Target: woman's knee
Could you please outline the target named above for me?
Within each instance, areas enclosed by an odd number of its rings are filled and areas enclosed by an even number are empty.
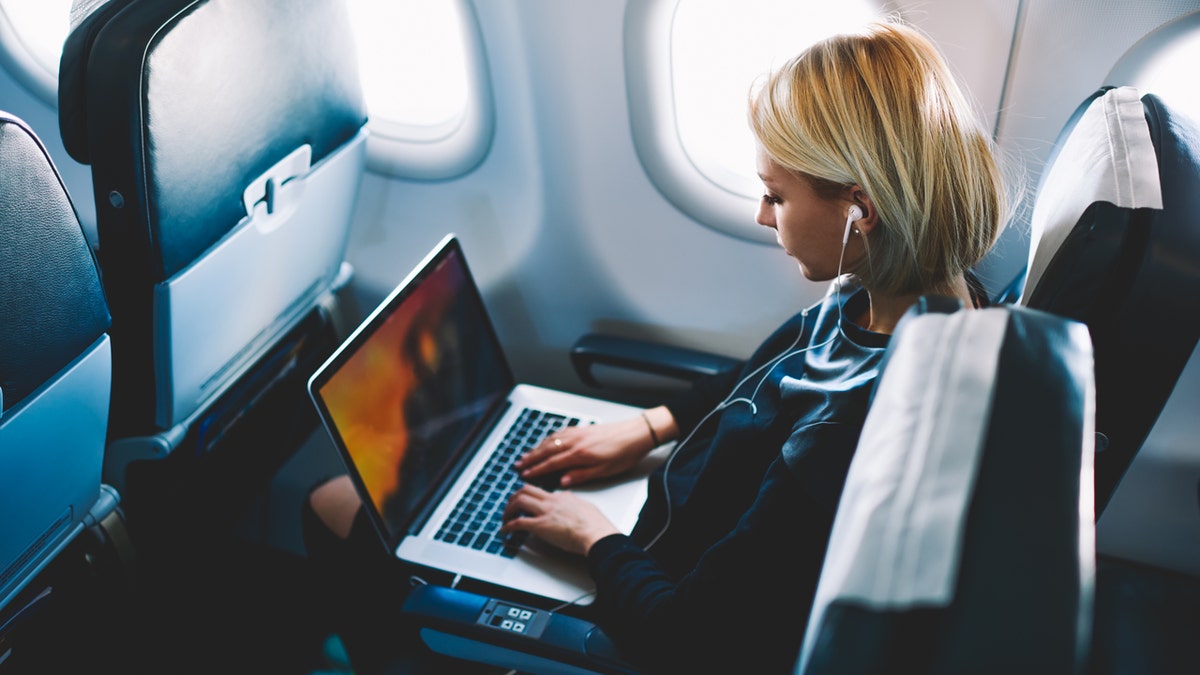
[[[344,540],[349,537],[355,519],[362,506],[362,502],[352,481],[348,475],[340,475],[320,483],[309,492],[306,507],[325,528],[336,537]]]

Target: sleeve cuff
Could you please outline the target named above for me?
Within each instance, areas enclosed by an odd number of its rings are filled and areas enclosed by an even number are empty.
[[[586,557],[593,579],[597,577],[604,565],[605,561],[610,560],[622,551],[632,548],[641,551],[629,536],[622,534],[611,534],[595,542],[589,550]]]

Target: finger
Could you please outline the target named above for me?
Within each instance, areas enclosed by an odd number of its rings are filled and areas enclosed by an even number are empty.
[[[549,457],[540,462],[519,468],[522,477],[536,477],[562,470],[574,464],[578,464],[579,461],[575,453],[571,451],[563,452]]]
[[[514,463],[515,467],[520,468],[532,466],[538,463],[556,455],[566,449],[567,441],[558,434],[551,434],[536,446],[528,451]]]
[[[513,463],[514,468],[520,468],[524,466],[530,466],[543,460],[548,455],[548,451],[544,449],[542,445],[540,444],[527,451]]]
[[[586,467],[584,468],[577,468],[564,472],[560,479],[560,486],[565,488],[576,484],[580,484],[606,477],[600,469],[595,467]]]
[[[521,487],[517,492],[525,495],[535,500],[542,500],[550,494],[549,492],[535,485],[527,484]]]
[[[502,519],[507,521],[524,513],[540,513],[539,502],[547,493],[536,486],[530,485],[524,485],[511,496],[504,509]]]
[[[502,533],[507,534],[509,533],[528,530],[528,521],[531,519],[521,516],[520,516],[504,521],[499,530]]]
[[[505,524],[521,517],[526,513],[517,500],[511,500],[505,507],[502,514],[502,523]]]

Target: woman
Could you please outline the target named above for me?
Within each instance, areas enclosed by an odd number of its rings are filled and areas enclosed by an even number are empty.
[[[527,533],[586,558],[597,586],[590,612],[630,660],[649,672],[790,672],[795,664],[839,498],[889,336],[903,313],[922,294],[953,296],[969,308],[987,302],[968,275],[998,237],[1006,212],[1002,181],[988,135],[978,123],[936,48],[915,30],[898,23],[881,23],[814,45],[778,70],[750,97],[749,120],[757,142],[757,168],[765,188],[756,220],[771,229],[808,280],[836,281],[823,301],[793,317],[762,344],[736,376],[706,380],[678,399],[627,421],[558,431],[517,464],[526,480],[561,471],[564,488],[622,472],[662,442],[678,441],[671,457],[651,478],[648,500],[631,535],[623,535],[599,511],[567,489],[548,492],[527,483],[509,501],[504,530]],[[353,502],[324,486],[313,493],[313,507],[323,522],[349,532],[352,517],[335,505]]]

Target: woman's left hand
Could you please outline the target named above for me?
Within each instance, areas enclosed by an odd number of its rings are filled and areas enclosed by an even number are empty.
[[[571,553],[585,555],[594,543],[603,537],[620,532],[596,506],[569,491],[550,492],[527,483],[511,496],[503,514],[504,522],[501,531],[506,533],[525,531]]]

